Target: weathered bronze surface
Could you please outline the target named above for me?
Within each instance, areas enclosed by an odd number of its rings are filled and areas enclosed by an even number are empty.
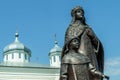
[[[105,78],[109,79],[109,77],[104,75],[103,73],[104,69],[104,52],[103,47],[100,41],[95,34],[91,28],[86,24],[84,15],[84,11],[82,7],[78,6],[74,8],[73,8],[71,12],[72,20],[72,21],[67,30],[65,36],[65,41],[62,53],[61,60],[60,80],[103,80],[103,78]]]

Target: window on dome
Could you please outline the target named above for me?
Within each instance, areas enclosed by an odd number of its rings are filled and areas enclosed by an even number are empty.
[[[12,52],[12,59],[14,59],[14,54]]]
[[[59,61],[61,61],[61,56],[59,56]]]
[[[6,55],[6,60],[8,60],[8,55]]]
[[[25,61],[27,59],[27,55],[25,53]]]
[[[19,58],[21,58],[21,53],[19,53]]]
[[[56,62],[56,60],[55,56],[53,56],[54,62]]]

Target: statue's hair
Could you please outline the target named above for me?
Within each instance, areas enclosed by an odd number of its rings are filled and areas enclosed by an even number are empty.
[[[72,19],[71,24],[75,22],[76,18],[75,20],[75,15],[77,10],[82,10],[83,14],[81,21],[85,26],[86,24],[85,20],[86,22],[84,15],[84,11],[82,7],[78,6],[76,6],[76,7],[72,9],[71,13]]]

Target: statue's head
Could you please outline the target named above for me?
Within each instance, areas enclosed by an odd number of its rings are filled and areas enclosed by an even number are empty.
[[[80,43],[79,38],[74,38],[71,40],[70,41],[68,45],[69,50],[70,49],[74,49],[75,50],[79,48]]]
[[[81,15],[80,16],[84,15],[84,11],[82,7],[78,6],[77,6],[73,8],[71,12],[71,16],[74,17],[77,15]]]
[[[72,9],[71,14],[71,15],[73,18],[72,22],[73,20],[73,22],[77,20],[81,20],[83,24],[87,24],[85,22],[84,11],[82,7],[78,6],[76,6],[76,7]]]
[[[64,45],[63,50],[61,57],[61,58],[71,50],[73,50],[77,52],[79,48],[80,44],[80,39],[78,37],[74,37],[74,38],[69,39],[67,43]]]

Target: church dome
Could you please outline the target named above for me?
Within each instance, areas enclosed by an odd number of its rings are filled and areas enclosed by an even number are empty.
[[[9,51],[16,50],[23,50],[29,53],[31,53],[30,49],[29,49],[22,43],[18,40],[19,34],[17,32],[15,35],[15,41],[12,43],[8,45],[4,48],[3,53],[5,53]]]
[[[54,55],[58,55],[56,54],[61,55],[62,49],[59,45],[58,47],[58,43],[56,39],[56,34],[55,37],[55,43],[54,47],[50,50],[49,55],[49,56]]]
[[[50,53],[59,52],[63,51],[62,50],[62,48],[58,46],[58,44],[56,40],[55,45],[50,51]]]
[[[55,42],[54,47],[50,50],[49,54],[50,62],[50,66],[53,67],[59,67],[60,69],[61,60],[61,56],[62,48],[58,46],[58,43],[56,39],[56,33],[55,36]]]

